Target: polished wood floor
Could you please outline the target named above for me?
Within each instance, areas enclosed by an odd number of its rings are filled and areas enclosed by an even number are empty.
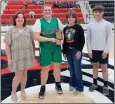
[[[20,103],[94,103],[94,101],[83,94],[79,93],[81,94],[74,94],[73,92],[67,91],[63,91],[65,92],[61,95],[59,95],[55,92],[49,91],[46,93],[46,95],[44,99],[40,99],[39,100],[38,95],[34,94],[35,95],[28,96],[26,100],[22,100],[18,102]]]

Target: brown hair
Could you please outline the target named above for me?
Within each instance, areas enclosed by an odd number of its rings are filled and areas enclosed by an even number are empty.
[[[24,26],[26,26],[26,19],[24,13],[20,11],[18,11],[18,13],[17,11],[13,17],[12,15],[13,25],[17,26],[16,25],[16,20],[18,16],[18,14],[22,14],[24,19],[23,27]]]
[[[104,12],[104,7],[101,5],[97,5],[93,8],[93,12],[97,11],[100,12]]]
[[[79,23],[77,15],[75,11],[72,10],[68,12],[66,16],[66,19],[70,18],[72,16],[74,19],[75,17],[75,24]],[[68,20],[67,19],[67,21],[68,21]]]

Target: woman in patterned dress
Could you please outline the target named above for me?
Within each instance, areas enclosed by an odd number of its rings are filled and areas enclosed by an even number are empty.
[[[6,49],[6,53],[8,60],[8,64],[9,70],[10,68],[12,72],[15,72],[15,75],[13,79],[12,85],[11,100],[16,102],[18,100],[17,98],[16,91],[19,84],[20,82],[21,84],[21,97],[22,99],[26,99],[26,94],[25,89],[24,91],[26,85],[27,79],[27,69],[33,66],[35,61],[34,50],[33,31],[28,27],[26,27],[26,19],[23,13],[21,12],[17,12],[13,17],[13,26],[6,32],[5,39],[4,38]]]

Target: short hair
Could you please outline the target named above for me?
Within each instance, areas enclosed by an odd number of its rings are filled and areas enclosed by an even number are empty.
[[[66,16],[66,19],[68,19],[68,18],[72,16],[74,19],[75,17],[75,24],[77,24],[79,22],[78,19],[77,15],[75,11],[72,10],[68,12]],[[68,21],[69,20],[67,20],[67,21]]]
[[[22,14],[24,19],[23,27],[24,26],[25,28],[26,24],[26,18],[23,12],[19,11],[15,13],[13,17],[12,15],[13,25],[17,26],[16,25],[16,20],[19,14]]]
[[[104,7],[101,5],[97,5],[93,8],[93,12],[97,11],[102,12],[104,12]]]

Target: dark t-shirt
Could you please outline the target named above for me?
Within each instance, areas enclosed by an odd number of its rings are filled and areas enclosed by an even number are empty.
[[[68,47],[72,47],[78,49],[80,51],[82,51],[83,48],[85,43],[84,31],[81,25],[77,24],[74,25],[70,27],[68,26],[65,27],[63,31],[64,35],[64,39],[63,50],[64,55],[66,52],[66,48]]]

